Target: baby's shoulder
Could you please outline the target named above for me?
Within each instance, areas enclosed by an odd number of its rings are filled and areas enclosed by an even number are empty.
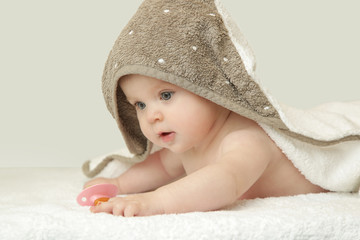
[[[239,149],[243,149],[245,148],[255,150],[261,150],[263,151],[268,149],[266,148],[274,143],[269,139],[269,138],[265,131],[255,122],[249,119],[244,119],[244,117],[239,117],[235,116],[231,121],[227,132],[222,139],[220,146],[223,151],[227,151]]]

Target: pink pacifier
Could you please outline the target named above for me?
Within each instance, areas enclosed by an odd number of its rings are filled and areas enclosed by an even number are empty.
[[[77,201],[79,205],[84,206],[94,206],[98,205],[102,202],[106,202],[111,198],[116,196],[118,191],[118,189],[116,185],[112,184],[97,184],[84,189],[77,197]]]

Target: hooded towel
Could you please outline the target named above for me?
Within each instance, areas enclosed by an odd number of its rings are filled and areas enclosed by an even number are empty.
[[[144,0],[140,7],[122,31],[111,50],[104,69],[102,85],[107,108],[116,120],[129,150],[133,155],[126,160],[137,162],[144,160],[152,149],[152,145],[141,132],[134,107],[128,103],[118,83],[120,78],[128,74],[140,74],[160,79],[177,85],[241,115],[256,121],[267,133],[307,179],[323,188],[334,191],[353,191],[358,189],[360,184],[360,102],[330,103],[308,110],[295,109],[278,102],[267,92],[256,78],[255,71],[255,58],[245,39],[218,0]],[[123,158],[117,155],[105,156],[92,170],[88,161],[83,166],[85,174],[90,177],[97,175],[110,161]]]

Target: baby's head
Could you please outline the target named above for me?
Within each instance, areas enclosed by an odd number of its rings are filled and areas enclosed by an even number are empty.
[[[283,127],[277,112],[254,78],[255,62],[251,50],[248,46],[246,41],[231,22],[217,1],[196,0],[192,1],[154,0],[144,0],[136,13],[125,27],[116,41],[106,63],[103,76],[103,92],[108,109],[116,120],[126,143],[130,151],[140,158],[148,154],[151,149],[151,144],[142,132],[147,135],[143,118],[141,114],[152,108],[152,103],[147,99],[135,98],[135,95],[149,88],[139,85],[131,86],[132,80],[140,81],[145,75],[147,80],[155,78],[163,80],[165,85],[170,87],[157,98],[162,100],[158,106],[163,106],[177,98],[178,93],[172,94],[172,87],[190,92],[197,97],[190,98],[201,103],[215,103],[223,107],[253,120]],[[170,116],[176,116],[180,125],[185,127],[187,119],[199,118],[203,111],[182,100],[172,108],[175,113]],[[185,110],[194,114],[188,114],[188,118],[183,119],[181,113]],[[200,119],[189,121],[193,124],[201,124]],[[134,108],[135,101],[137,106],[144,109],[140,111]],[[167,139],[171,139],[171,134],[165,133]],[[166,127],[160,131],[173,130]],[[131,105],[126,99],[133,101]],[[151,135],[147,137],[153,141]],[[121,78],[121,87],[118,86]]]
[[[128,102],[135,108],[138,121],[141,130],[148,140],[161,147],[167,148],[174,152],[183,152],[195,146],[199,145],[216,125],[216,123],[220,116],[228,114],[229,110],[193,93],[173,84],[154,78],[142,75],[134,74],[124,76],[120,80],[120,86]]]

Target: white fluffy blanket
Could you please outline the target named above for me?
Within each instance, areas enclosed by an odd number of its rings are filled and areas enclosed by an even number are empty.
[[[87,207],[79,207],[74,199],[80,191],[85,180],[80,169],[70,168],[14,168],[12,169],[0,169],[0,239],[5,240],[12,239],[16,240],[29,239],[81,239],[94,240],[104,239],[108,240],[115,239],[227,239],[350,239],[360,239],[360,199],[357,194],[343,193],[310,194],[291,197],[270,198],[241,201],[228,209],[214,212],[178,214],[130,218],[117,217],[107,214],[93,214],[89,212]]]

